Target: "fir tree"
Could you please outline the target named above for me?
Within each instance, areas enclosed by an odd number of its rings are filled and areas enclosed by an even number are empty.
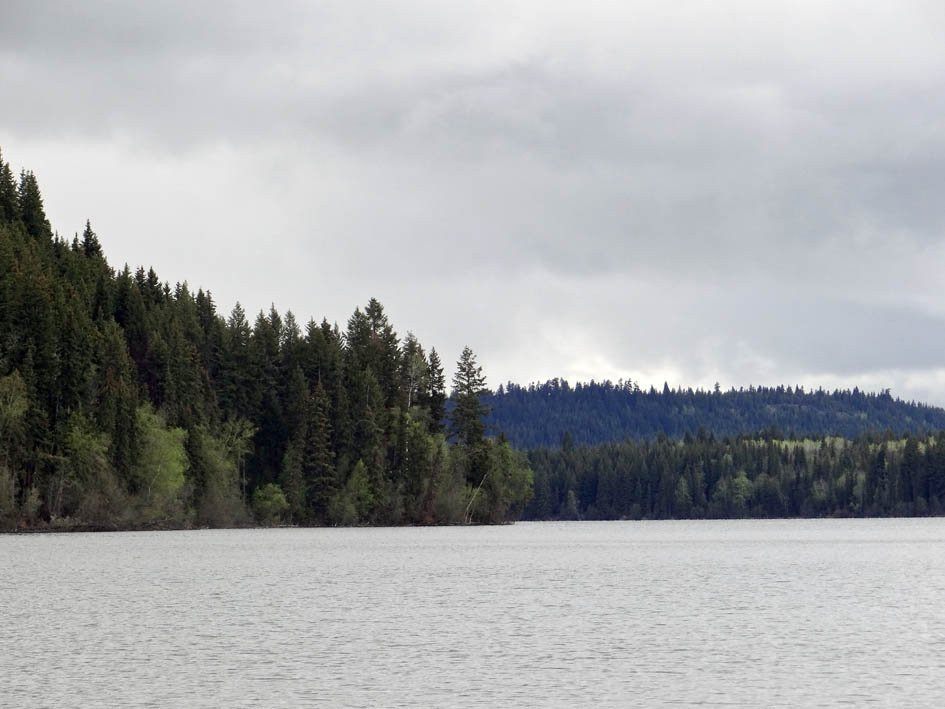
[[[330,403],[324,389],[317,383],[310,400],[305,444],[302,462],[302,471],[307,484],[309,509],[312,519],[322,523],[329,522],[329,511],[331,500],[337,491],[337,483],[331,439]]]
[[[3,161],[2,156],[0,152],[0,223],[10,223],[20,218],[19,196],[16,181],[9,164]]]
[[[428,401],[430,422],[429,429],[432,434],[443,433],[443,424],[446,413],[445,409],[446,395],[444,372],[439,356],[434,348],[431,348],[429,359],[429,390]]]
[[[457,369],[453,379],[453,392],[454,406],[451,416],[451,432],[459,442],[470,446],[478,444],[483,440],[485,432],[484,418],[489,414],[488,408],[482,403],[481,398],[487,392],[482,367],[477,365],[476,358],[469,346],[465,347],[457,364]]]
[[[20,178],[18,196],[19,214],[28,235],[38,242],[45,244],[52,238],[52,231],[44,209],[43,201],[37,180],[32,172],[22,171]]]
[[[81,242],[81,249],[83,254],[88,258],[98,258],[102,256],[102,250],[97,236],[93,231],[90,224],[90,220],[87,219]]]

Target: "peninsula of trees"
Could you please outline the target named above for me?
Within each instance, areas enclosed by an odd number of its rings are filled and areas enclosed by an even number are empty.
[[[444,368],[435,349],[426,350],[411,334],[399,338],[377,299],[354,311],[343,330],[325,321],[300,324],[291,312],[260,312],[251,323],[238,303],[227,318],[218,313],[210,292],[162,282],[153,270],[112,269],[90,224],[70,241],[51,231],[36,178],[29,171],[16,176],[0,156],[0,527],[72,526],[141,527],[228,526],[252,522],[310,524],[435,524],[504,522],[519,515],[533,488],[526,460],[505,441],[486,437],[483,423],[485,380],[471,350],[462,351],[453,380],[452,407],[448,414]]]

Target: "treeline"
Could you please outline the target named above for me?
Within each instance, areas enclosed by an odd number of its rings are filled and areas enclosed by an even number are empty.
[[[161,281],[153,269],[112,269],[90,224],[70,241],[52,233],[36,178],[29,171],[16,176],[0,157],[0,525],[223,526],[257,521],[308,524],[495,523],[517,516],[531,492],[531,475],[522,457],[506,442],[485,437],[484,379],[471,350],[464,350],[452,380],[454,406],[446,413],[447,387],[439,355],[409,335],[399,337],[376,299],[354,312],[343,330],[327,321],[299,323],[291,312],[260,312],[251,323],[238,303],[226,318],[217,312],[211,293]]]
[[[534,473],[535,495],[525,510],[527,519],[644,519],[830,516],[880,516],[941,515],[945,510],[945,431],[933,436],[861,436],[852,440],[828,437],[788,440],[754,436],[721,439],[704,432],[678,441],[662,435],[650,440],[574,447],[566,439],[564,447],[535,449],[528,454]]]
[[[874,431],[893,431],[900,434],[927,432],[945,429],[945,410],[891,397],[889,391],[868,394],[857,389],[828,392],[821,389],[813,391],[787,386],[705,391],[670,387],[642,389],[631,381],[579,383],[573,386],[564,380],[557,379],[524,387],[509,383],[485,399],[491,410],[490,426],[504,433],[519,448],[557,447],[565,434],[576,444],[592,444],[636,438],[652,438],[662,433],[674,439],[706,429],[718,436],[734,436],[767,430],[794,437],[840,436],[850,438]]]

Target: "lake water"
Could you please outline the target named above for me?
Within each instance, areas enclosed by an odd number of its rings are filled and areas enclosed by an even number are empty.
[[[945,519],[659,522],[531,523],[485,528],[301,529],[0,536],[0,707],[473,706],[863,706],[945,706]]]

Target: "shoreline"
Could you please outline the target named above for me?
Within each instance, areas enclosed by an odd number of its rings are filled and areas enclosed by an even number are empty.
[[[896,520],[945,518],[945,515],[900,515],[878,516],[827,515],[821,516],[696,518],[636,519],[583,519],[577,520],[547,519],[523,519],[494,524],[443,524],[422,525],[414,524],[392,525],[354,525],[350,526],[281,524],[273,525],[241,524],[214,527],[200,526],[149,524],[132,525],[104,524],[82,524],[55,526],[22,527],[14,529],[0,529],[0,536],[55,534],[132,532],[175,531],[243,530],[248,529],[336,529],[340,528],[363,529],[420,528],[435,527],[488,527],[514,525],[519,522],[526,523],[549,522],[685,522],[689,521],[712,522],[754,521],[829,520],[864,520],[883,519]]]

